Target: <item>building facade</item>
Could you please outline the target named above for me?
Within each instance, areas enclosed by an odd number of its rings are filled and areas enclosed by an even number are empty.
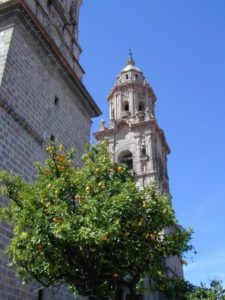
[[[34,161],[43,161],[47,156],[43,146],[51,139],[63,144],[68,148],[74,147],[77,149],[75,158],[77,165],[81,164],[80,158],[85,144],[89,142],[91,118],[100,115],[100,110],[82,83],[83,70],[79,63],[79,57],[81,50],[78,41],[78,23],[81,0],[0,0],[0,168],[20,174],[28,181],[33,179],[35,174]],[[8,260],[4,254],[4,250],[12,235],[10,229],[2,222],[0,228],[0,300],[51,300],[73,299],[72,295],[65,289],[48,289],[40,290],[39,284],[23,285],[12,270],[8,266]]]
[[[147,184],[155,183],[161,192],[165,193],[169,193],[169,180],[167,170],[167,156],[170,152],[163,130],[158,125],[155,114],[155,107],[156,97],[152,88],[145,78],[141,70],[137,67],[131,55],[130,56],[126,65],[117,76],[115,84],[111,90],[108,97],[110,126],[107,128],[104,121],[101,121],[99,132],[94,133],[95,138],[100,141],[106,138],[109,140],[109,149],[113,154],[113,160],[125,163],[132,170],[138,186],[141,188]],[[177,257],[171,257],[166,259],[165,264],[165,268],[169,276],[183,277],[183,271],[182,266]],[[144,300],[155,300],[162,299],[161,295],[145,295]],[[146,279],[146,287],[149,279]]]

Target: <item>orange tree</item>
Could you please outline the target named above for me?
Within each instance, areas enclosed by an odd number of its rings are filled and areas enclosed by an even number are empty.
[[[65,152],[62,146],[52,144],[45,148],[50,156],[43,166],[37,164],[37,177],[33,183],[28,183],[18,176],[13,176],[5,172],[0,173],[1,194],[9,198],[8,207],[2,207],[0,215],[1,219],[12,225],[14,234],[7,250],[12,266],[24,281],[28,282],[34,279],[46,286],[54,286],[65,284],[75,293],[95,299],[120,299],[123,289],[127,290],[133,300],[144,277],[149,275],[156,287],[158,282],[162,292],[166,292],[167,287],[174,289],[174,283],[165,276],[162,261],[166,257],[176,255],[180,258],[183,253],[191,248],[189,243],[191,232],[177,225],[168,196],[159,194],[155,187],[147,187],[142,190],[138,189],[130,172],[125,165],[112,163],[108,150],[107,141],[91,148],[87,154],[83,156],[84,166],[80,168],[74,167],[71,152]],[[177,228],[166,235],[162,234],[164,228],[173,226]]]

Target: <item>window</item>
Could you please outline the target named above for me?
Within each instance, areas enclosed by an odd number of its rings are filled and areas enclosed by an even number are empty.
[[[54,101],[55,106],[57,106],[58,108],[59,104],[59,97],[57,96],[55,96]]]
[[[44,300],[44,290],[42,289],[41,288],[38,292],[38,300]]]
[[[139,103],[139,111],[144,111],[145,107],[145,105],[141,100]]]
[[[138,74],[135,74],[135,78],[138,79]]]
[[[126,79],[129,79],[129,75],[127,73],[126,75]]]
[[[55,136],[53,135],[50,136],[50,141],[53,142],[55,142]]]
[[[124,101],[123,104],[123,110],[125,111],[129,111],[129,102],[128,101]]]
[[[130,170],[133,169],[133,157],[131,152],[127,150],[125,151],[123,151],[119,154],[118,159],[119,162],[122,163],[126,164],[127,166]]]
[[[142,156],[146,156],[146,146],[145,145],[141,145],[141,154]]]

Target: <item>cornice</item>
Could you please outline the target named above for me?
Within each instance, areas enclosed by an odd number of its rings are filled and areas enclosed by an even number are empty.
[[[156,96],[151,86],[148,84],[141,83],[133,81],[126,81],[126,82],[118,84],[117,84],[111,89],[109,94],[107,98],[109,102],[112,98],[113,98],[115,93],[119,91],[120,92],[122,92],[125,88],[128,89],[132,89],[134,90],[138,88],[146,89],[153,97],[154,102],[157,100]]]
[[[135,173],[134,176],[137,180],[137,178],[149,177],[147,176],[157,175],[157,171],[154,170],[150,172],[139,173],[141,174]]]
[[[74,71],[66,60],[58,47],[49,35],[32,11],[28,5],[25,0],[11,0],[0,4],[0,16],[4,14],[8,17],[15,15],[22,17],[23,22],[26,22],[25,14],[37,32],[39,40],[41,38],[47,45],[49,49],[57,61],[58,61],[61,68],[66,71],[66,74],[70,79],[82,95],[84,100],[85,99],[89,108],[91,117],[95,117],[100,115],[101,111],[85,87]],[[78,64],[80,63],[76,61]]]
[[[103,139],[108,136],[109,138],[109,136],[114,134],[115,130],[114,128],[106,128],[105,130],[94,132],[93,135],[97,140],[99,140]]]
[[[103,130],[93,133],[94,137],[98,140],[100,140],[106,137],[109,137],[113,135],[117,132],[119,131],[120,125],[124,124],[125,123],[129,129],[129,131],[133,131],[138,128],[141,128],[146,127],[150,125],[153,125],[156,132],[161,139],[162,141],[162,143],[165,149],[167,154],[169,154],[171,151],[167,142],[166,139],[164,132],[158,125],[158,124],[155,118],[152,118],[152,119],[135,123],[130,123],[130,124],[125,120],[118,120],[113,128],[106,128]]]

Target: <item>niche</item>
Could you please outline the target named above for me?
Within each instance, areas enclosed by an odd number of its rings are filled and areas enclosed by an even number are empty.
[[[123,163],[127,165],[128,169],[132,170],[133,168],[133,158],[132,153],[128,150],[124,150],[126,151],[123,151],[119,154],[118,159],[120,163]]]

